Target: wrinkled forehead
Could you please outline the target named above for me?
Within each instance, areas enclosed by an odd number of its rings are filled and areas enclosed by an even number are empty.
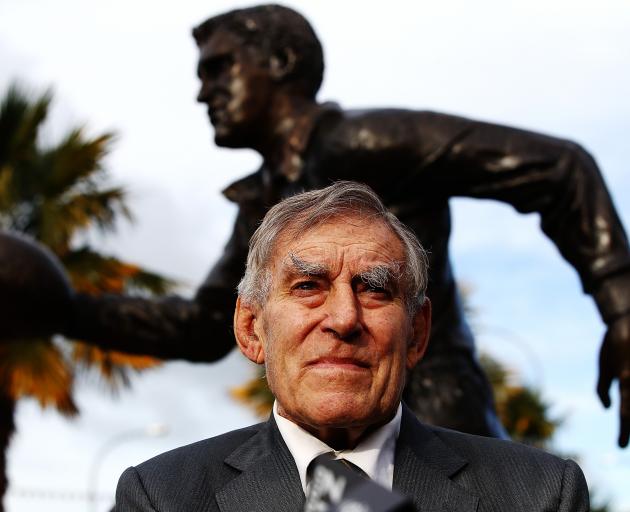
[[[270,269],[276,271],[291,270],[296,267],[296,261],[328,269],[334,272],[346,267],[352,272],[358,273],[377,266],[401,267],[406,259],[403,244],[393,230],[385,221],[357,216],[345,216],[337,218],[333,218],[301,230],[299,226],[290,226],[280,233],[270,255]]]

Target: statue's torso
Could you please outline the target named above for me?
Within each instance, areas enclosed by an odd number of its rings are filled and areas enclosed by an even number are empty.
[[[205,284],[235,287],[243,272],[248,241],[268,209],[281,199],[301,191],[324,187],[335,180],[346,179],[366,182],[378,193],[390,211],[414,231],[429,253],[430,275],[428,294],[433,304],[433,332],[432,351],[449,350],[456,346],[472,350],[472,337],[464,320],[449,261],[448,244],[450,233],[450,215],[447,196],[422,181],[417,169],[423,163],[396,142],[396,133],[405,128],[396,123],[397,115],[384,116],[386,119],[374,119],[372,113],[352,115],[346,114],[332,115],[317,126],[303,156],[303,171],[296,181],[290,182],[273,169],[263,168],[228,187],[225,194],[239,205],[239,211],[232,238],[226,247],[224,255],[210,273]],[[392,180],[391,175],[394,168],[403,179]],[[271,183],[265,183],[264,174],[276,176]],[[370,144],[370,137],[380,140],[379,144]]]

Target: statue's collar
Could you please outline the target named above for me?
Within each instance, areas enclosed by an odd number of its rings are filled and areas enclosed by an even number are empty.
[[[282,181],[293,183],[299,180],[303,176],[304,157],[315,130],[322,119],[328,115],[341,113],[341,109],[336,103],[327,102],[320,105],[314,114],[302,117],[296,125],[287,145],[279,169],[269,169],[270,175]],[[222,191],[224,196],[232,202],[241,203],[262,198],[264,189],[274,184],[265,181],[266,174],[262,168],[254,173],[234,182]]]
[[[340,112],[339,106],[333,103],[325,103],[318,106],[316,110],[308,115],[305,115],[297,119],[291,133],[291,135],[283,151],[283,157],[278,169],[273,169],[276,173],[284,176],[288,182],[292,183],[298,181],[302,175],[304,163],[304,155],[307,149],[313,133],[323,116],[333,112]]]

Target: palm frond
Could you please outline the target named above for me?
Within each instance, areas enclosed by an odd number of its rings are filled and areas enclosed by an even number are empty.
[[[11,166],[7,165],[0,167],[0,229],[9,229],[11,224],[10,215],[14,201],[12,192],[13,170]]]
[[[126,292],[132,295],[142,294],[143,295],[147,293],[158,295],[162,295],[167,293],[173,289],[177,284],[174,280],[166,278],[159,274],[138,268],[136,273],[130,276],[127,281],[125,286]]]
[[[259,417],[264,418],[268,417],[272,409],[275,398],[268,385],[265,375],[264,367],[258,367],[256,370],[256,375],[244,384],[240,386],[232,388],[230,391],[231,396],[253,410]]]
[[[74,193],[67,197],[33,204],[34,208],[30,213],[31,223],[22,229],[52,248],[55,252],[62,253],[68,250],[72,238],[80,231],[94,225],[102,231],[110,231],[114,229],[116,218],[122,215],[130,219],[131,215],[125,203],[125,191],[121,188],[116,187],[103,190],[81,193]]]
[[[79,369],[85,370],[95,368],[99,370],[98,374],[105,380],[111,392],[116,393],[122,388],[130,386],[130,373],[139,373],[145,370],[158,367],[162,364],[161,360],[149,356],[133,355],[115,351],[106,351],[94,346],[78,341],[74,341],[72,351],[72,359],[78,365]]]
[[[42,407],[53,406],[65,415],[71,416],[76,414],[78,410],[72,396],[73,382],[74,375],[72,369],[57,346],[48,339],[30,339],[3,343],[0,347],[0,385],[4,394],[15,401],[24,397],[31,397],[36,399]]]
[[[9,162],[19,163],[30,159],[37,143],[37,138],[41,125],[47,116],[53,93],[49,90],[34,99],[16,84],[12,84],[9,88],[0,106],[0,168],[5,166]]]
[[[95,223],[99,229],[106,231],[111,230],[114,226],[115,219],[119,215],[131,220],[132,216],[130,211],[125,204],[126,198],[126,194],[125,190],[119,187],[114,187],[105,189],[81,192],[76,192],[62,199],[62,204],[61,209],[73,214],[79,219],[84,218],[88,220],[88,223]]]
[[[86,246],[70,251],[62,257],[62,262],[68,272],[74,287],[79,291],[95,295],[102,293],[135,293],[139,294],[166,293],[176,285],[175,281],[167,279],[157,274],[145,270],[136,265],[124,262],[116,258],[103,255],[94,251],[90,247]]]
[[[544,448],[551,439],[556,429],[562,422],[562,418],[552,418],[549,414],[549,406],[543,399],[540,392],[535,388],[524,386],[519,383],[515,373],[487,354],[482,354],[480,362],[492,386],[498,415],[501,422],[510,436],[514,440],[539,447]]]
[[[41,187],[47,197],[60,197],[70,189],[87,192],[96,189],[99,184],[100,172],[102,168],[102,160],[108,154],[115,139],[115,133],[106,133],[92,139],[88,139],[84,136],[82,127],[71,131],[62,142],[50,149],[42,152],[41,156],[42,164]]]

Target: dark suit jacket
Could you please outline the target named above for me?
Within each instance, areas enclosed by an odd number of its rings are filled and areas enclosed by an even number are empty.
[[[395,457],[394,488],[413,499],[417,510],[437,512],[532,512],[541,511],[584,512],[589,510],[588,490],[582,472],[574,462],[560,459],[544,452],[511,442],[475,436],[423,425],[405,407]],[[234,431],[167,452],[137,466],[129,468],[122,474],[117,488],[114,512],[184,512],[239,511],[300,512],[304,504],[304,497],[295,463],[278,430],[273,417],[267,422]]]

